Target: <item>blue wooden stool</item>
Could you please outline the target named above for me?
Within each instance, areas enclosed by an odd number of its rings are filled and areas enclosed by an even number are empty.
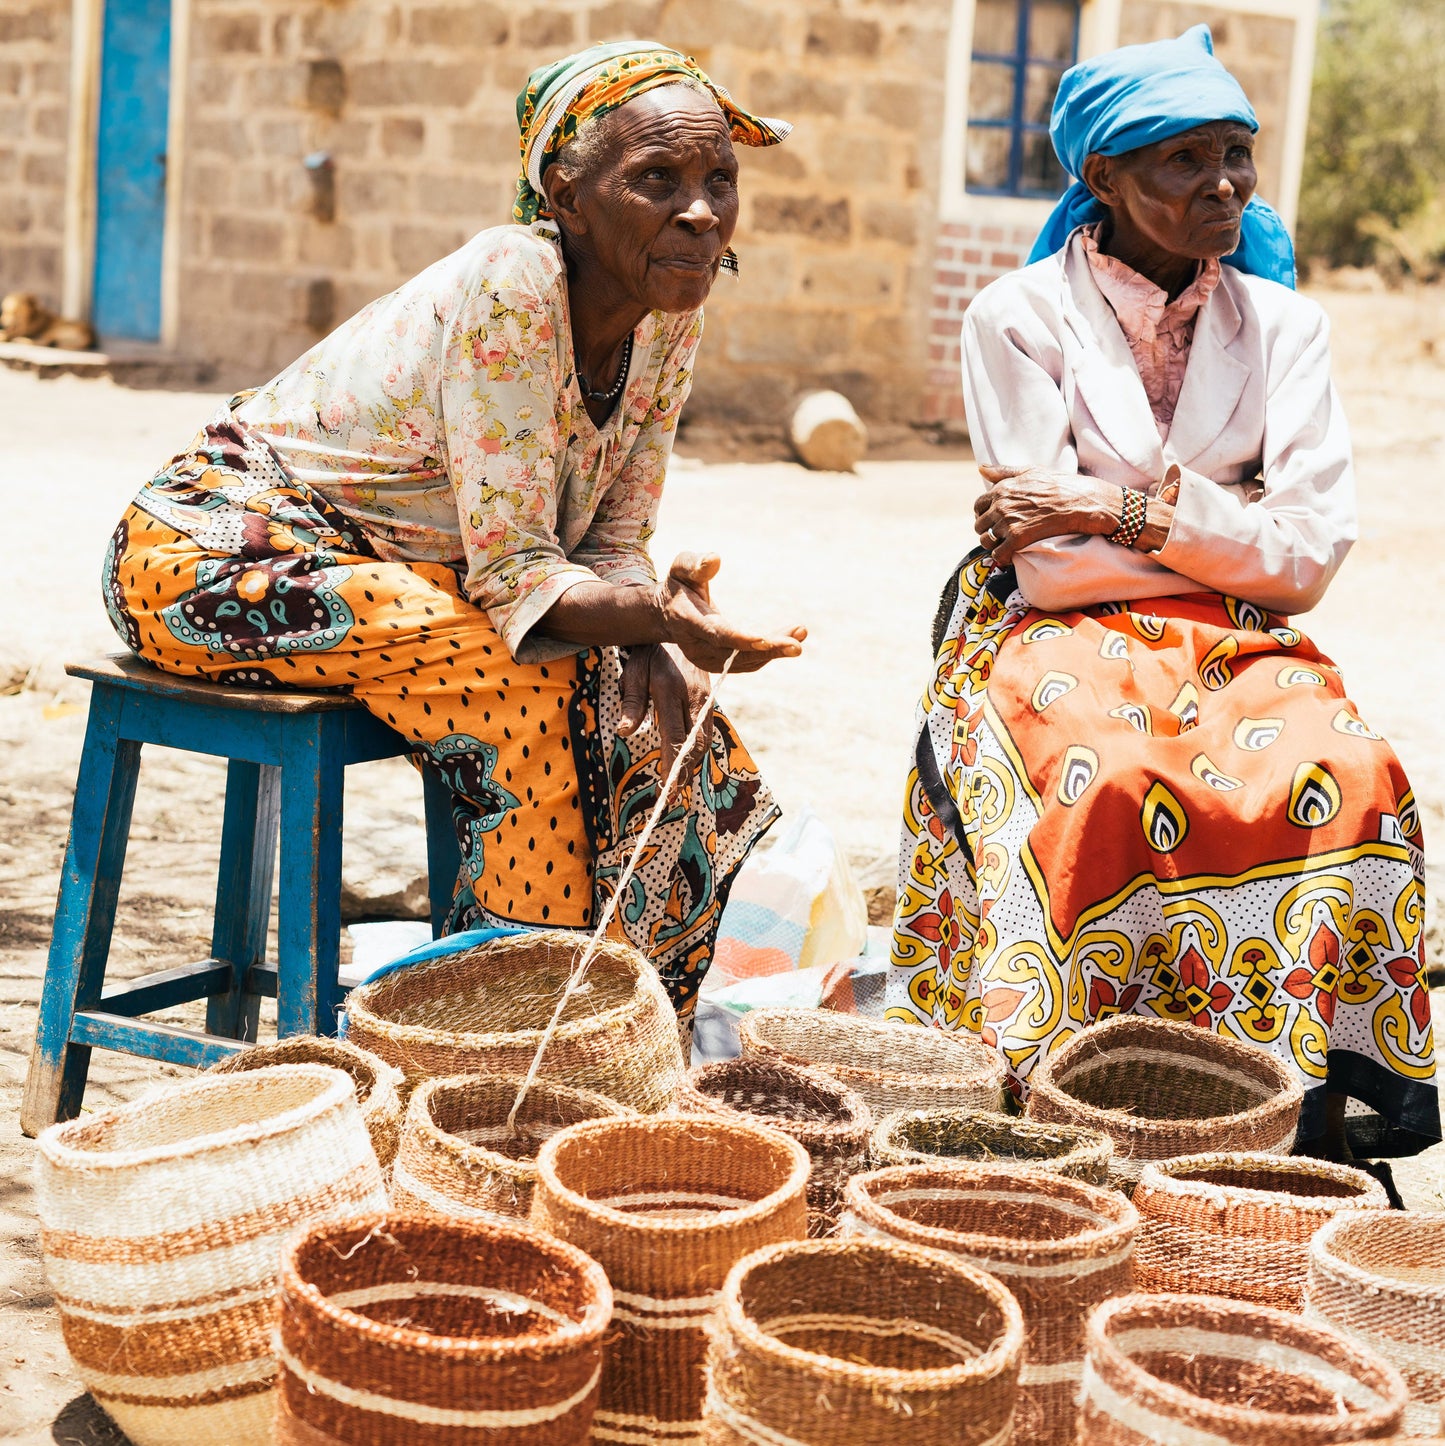
[[[343,779],[345,766],[405,754],[409,744],[344,693],[239,688],[165,674],[130,655],[120,655],[66,669],[92,683],[89,717],[20,1124],[27,1135],[80,1111],[92,1048],[105,1048],[191,1066],[211,1065],[256,1039],[260,996],[277,998],[278,1035],[335,1033],[338,1004]],[[105,976],[143,743],[225,757],[229,759],[210,958],[107,987]],[[450,905],[459,863],[449,792],[430,769],[423,772],[432,928],[439,935]],[[207,1000],[206,1030],[199,1031],[139,1018],[201,997]],[[277,962],[264,961],[278,830],[281,839]]]

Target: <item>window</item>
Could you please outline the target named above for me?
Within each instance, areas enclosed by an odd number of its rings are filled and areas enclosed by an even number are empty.
[[[1053,199],[1064,191],[1068,180],[1054,153],[1048,134],[1049,116],[1061,76],[1077,59],[1080,0],[976,0],[966,128],[965,185],[968,192]]]

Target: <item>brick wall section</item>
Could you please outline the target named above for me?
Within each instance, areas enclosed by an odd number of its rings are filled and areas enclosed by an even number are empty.
[[[32,291],[51,307],[59,303],[61,284],[69,78],[69,7],[65,0],[8,0],[0,6],[0,295],[17,290]]]
[[[929,365],[922,420],[954,427],[965,420],[961,387],[960,332],[963,316],[970,300],[992,280],[1022,265],[1037,233],[1035,227],[997,224],[982,218],[977,222],[943,222],[938,228],[935,280],[929,314]]]
[[[281,10],[261,0],[194,0],[183,184],[180,350],[221,363],[227,378],[260,380],[291,360],[331,326],[455,247],[477,229],[507,220],[518,161],[513,98],[532,66],[596,40],[648,34],[690,52],[748,107],[794,121],[796,134],[780,149],[742,152],[741,281],[720,280],[711,304],[692,413],[775,423],[801,388],[826,384],[844,389],[867,416],[916,416],[928,366],[926,329],[916,324],[928,306],[949,0],[562,0],[536,5],[499,0],[314,0]],[[317,219],[316,192],[302,158],[318,150],[334,160],[334,220]]]

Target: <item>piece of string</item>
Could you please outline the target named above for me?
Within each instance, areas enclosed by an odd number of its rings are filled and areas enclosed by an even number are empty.
[[[573,970],[544,1032],[506,1121],[508,1130],[515,1130],[516,1117],[539,1073],[544,1054],[559,1024],[570,997],[579,988],[592,961],[599,949],[655,828],[669,804],[673,790],[705,727],[711,726],[712,709],[720,689],[738,655],[735,650],[726,659],[686,740],[678,751],[652,811],[602,913],[598,925]]]

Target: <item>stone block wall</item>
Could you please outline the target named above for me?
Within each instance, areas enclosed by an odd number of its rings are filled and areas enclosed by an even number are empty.
[[[497,0],[313,0],[282,8],[260,0],[193,0],[183,171],[179,350],[220,363],[227,380],[260,380],[288,362],[333,325],[452,249],[478,228],[508,219],[518,160],[513,100],[531,67],[596,40],[648,35],[689,52],[750,109],[792,120],[797,130],[782,148],[742,152],[741,280],[720,279],[713,297],[691,415],[774,423],[805,386],[837,385],[868,415],[898,417],[916,409],[929,363],[923,316],[928,308],[949,0],[559,0],[544,5]],[[324,151],[330,168],[307,170],[304,159]]]
[[[18,290],[35,292],[47,305],[58,306],[62,279],[65,185],[69,107],[69,6],[65,0],[5,0],[0,5],[0,295]]]

